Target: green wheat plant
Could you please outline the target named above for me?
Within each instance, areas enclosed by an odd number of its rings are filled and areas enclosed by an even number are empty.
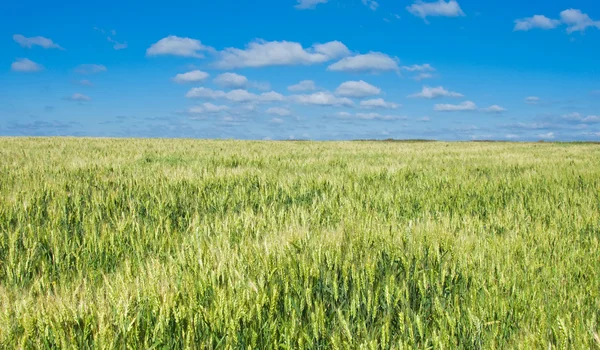
[[[600,349],[600,146],[592,144],[528,143],[275,142],[179,140],[52,138],[0,138],[0,349],[448,349]]]

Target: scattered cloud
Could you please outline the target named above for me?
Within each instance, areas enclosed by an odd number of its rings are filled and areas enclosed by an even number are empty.
[[[366,6],[368,6],[371,10],[376,11],[379,6],[378,2],[374,0],[362,0],[362,3]]]
[[[272,107],[266,110],[267,115],[268,114],[282,116],[289,116],[293,113],[288,109],[286,108],[276,107]]]
[[[12,71],[19,72],[37,72],[43,70],[43,66],[30,60],[26,58],[21,58],[12,63],[11,67]]]
[[[329,92],[317,92],[312,94],[296,95],[290,96],[290,99],[295,102],[301,104],[309,105],[332,106],[353,106],[354,102],[348,98],[342,97],[337,97]]]
[[[427,116],[417,119],[417,121],[424,122],[429,122],[432,120]]]
[[[538,134],[537,136],[543,139],[554,139],[555,137],[555,133],[553,132],[550,132],[546,133]]]
[[[429,64],[417,65],[416,63],[415,65],[409,66],[403,66],[402,69],[403,70],[411,72],[432,72],[436,69]]]
[[[533,104],[531,105],[537,104],[542,100],[539,97],[535,96],[530,96],[524,99],[527,104]]]
[[[380,98],[376,98],[378,99],[374,99],[364,100],[360,102],[360,107],[362,108],[373,109],[377,108],[386,109],[395,109],[399,107],[400,105],[390,102],[386,102],[384,99]]]
[[[316,90],[316,85],[314,81],[310,80],[304,80],[302,81],[301,81],[297,84],[289,86],[288,89],[291,93],[292,92],[312,91]]]
[[[185,37],[186,38],[184,38],[172,35],[166,37],[151,45],[146,51],[147,56],[169,55],[185,57],[203,58],[205,56],[200,52],[211,52],[215,50],[208,46],[204,45],[198,40]]]
[[[84,79],[85,80],[81,80],[77,82],[79,85],[86,86],[90,87],[94,85],[93,84],[91,81]]]
[[[43,48],[48,49],[54,48],[56,49],[65,50],[61,46],[55,43],[50,39],[40,36],[30,37],[26,37],[20,34],[13,35],[13,40],[23,47],[28,48],[32,48],[35,46],[39,46]]]
[[[191,88],[186,95],[187,98],[219,99],[224,99],[236,102],[268,102],[283,101],[285,96],[273,91],[260,94],[260,95],[249,92],[247,90],[239,89],[233,90],[226,92],[219,90],[213,90],[209,88],[201,87],[196,88]]]
[[[122,43],[115,40],[110,37],[107,37],[107,41],[113,44],[113,49],[115,50],[119,50],[126,49],[128,46],[129,45],[125,42]]]
[[[278,118],[272,118],[270,121],[271,123],[276,124],[282,124],[285,122],[282,119]]]
[[[482,109],[482,111],[489,113],[501,113],[506,111],[506,109],[498,105],[492,105],[492,106],[485,108]]]
[[[520,138],[520,136],[515,134],[506,134],[505,137],[507,139],[516,139]]]
[[[423,86],[422,91],[418,93],[412,94],[407,97],[412,98],[420,98],[433,99],[441,97],[464,97],[464,95],[459,93],[446,90],[442,86],[436,87]]]
[[[234,73],[223,73],[216,77],[213,81],[216,84],[222,87],[231,88],[244,88],[248,86],[249,81],[245,76]]]
[[[349,49],[342,43],[338,41],[333,41],[323,44],[316,44],[309,48],[304,49],[300,43],[285,41],[273,41],[269,42],[259,39],[247,44],[246,49],[227,48],[219,53],[219,58],[215,65],[219,68],[224,69],[251,67],[255,68],[259,67],[283,65],[309,65],[328,61],[346,56],[350,53]]]
[[[84,102],[91,101],[91,98],[83,94],[79,93],[75,93],[71,96],[67,97],[65,97],[65,100],[77,102]]]
[[[578,31],[584,32],[588,27],[595,27],[600,29],[600,21],[594,21],[586,14],[582,13],[582,11],[577,9],[568,9],[560,12],[560,17],[562,22],[567,25],[567,33],[571,34],[572,33]]]
[[[404,120],[408,118],[401,116],[388,115],[384,115],[377,113],[372,112],[370,113],[358,113],[354,114],[346,112],[339,112],[335,114],[336,117],[344,119],[350,119],[373,120],[380,120],[387,121],[400,120]]]
[[[533,15],[535,16],[515,20],[515,25],[513,31],[528,31],[537,28],[546,30],[555,28],[561,24],[560,20],[551,19],[545,16],[541,15]]]
[[[437,111],[451,112],[456,111],[473,111],[477,110],[477,107],[475,103],[471,101],[466,101],[457,105],[449,104],[437,104],[434,106],[434,110]]]
[[[381,93],[381,89],[370,84],[362,80],[358,81],[348,81],[343,83],[336,89],[335,94],[339,96],[359,98],[377,95]]]
[[[210,76],[208,73],[198,70],[195,70],[184,73],[178,74],[173,78],[172,79],[173,81],[180,84],[196,82],[201,82],[208,78]]]
[[[583,124],[593,124],[600,123],[600,117],[598,116],[592,115],[585,117],[579,113],[578,112],[574,112],[572,113],[566,114],[562,116],[562,120],[563,119],[570,122],[575,122]]]
[[[196,106],[189,108],[188,112],[192,114],[217,113],[225,111],[226,111],[230,109],[230,107],[223,105],[216,105],[208,102],[198,106]]]
[[[420,74],[414,77],[413,79],[415,79],[417,81],[421,81],[426,79],[430,79],[434,77],[433,74],[429,73],[420,73]]]
[[[450,0],[447,2],[443,0],[439,0],[434,2],[426,2],[418,0],[415,3],[407,7],[408,12],[412,14],[425,20],[428,17],[454,17],[465,16],[465,14],[456,0]]]
[[[315,9],[316,5],[323,4],[328,2],[328,0],[297,0],[297,5],[295,5],[295,8],[301,10],[311,9]]]
[[[83,64],[78,66],[73,70],[77,73],[82,74],[91,74],[103,72],[107,71],[107,69],[104,65],[92,64]]]
[[[379,52],[369,52],[371,53],[347,57],[329,66],[326,70],[333,71],[366,72],[385,71],[399,71],[398,63],[398,59]]]

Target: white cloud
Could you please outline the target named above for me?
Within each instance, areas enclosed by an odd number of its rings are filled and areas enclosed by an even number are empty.
[[[78,82],[80,85],[87,86],[93,86],[93,83],[91,81],[84,79],[85,80],[81,80]]]
[[[218,76],[214,79],[214,83],[222,87],[233,88],[243,88],[248,86],[248,80],[245,76],[234,73],[223,73]]]
[[[329,92],[317,92],[312,94],[296,95],[290,96],[290,99],[300,104],[312,105],[329,106],[353,106],[354,102],[348,98],[342,97],[337,97]]]
[[[412,94],[407,97],[412,98],[421,98],[432,99],[442,97],[463,97],[464,95],[459,93],[446,90],[442,86],[436,87],[423,86],[422,91],[418,93]]]
[[[259,39],[248,44],[245,49],[227,48],[219,53],[220,57],[216,64],[217,68],[227,69],[232,68],[255,67],[261,67],[279,65],[307,65],[326,62],[349,54],[348,48],[342,43],[338,41],[334,41],[323,44],[315,44],[310,48],[304,49],[300,43],[284,41],[273,41],[269,42]]]
[[[76,93],[71,96],[64,99],[77,102],[86,102],[91,100],[91,98],[83,94],[79,93]]]
[[[37,72],[43,70],[43,66],[30,60],[26,58],[21,58],[23,59],[18,59],[14,62],[12,63],[11,68],[13,71],[18,72]]]
[[[575,9],[568,9],[561,12],[560,15],[561,21],[567,25],[567,33],[571,34],[572,33],[578,31],[584,32],[588,27],[595,27],[600,29],[600,21],[593,21],[588,15],[581,12],[581,10]]]
[[[521,137],[515,134],[507,134],[506,133],[505,138],[510,139],[516,139]]]
[[[374,120],[383,120],[387,121],[398,120],[404,120],[408,118],[402,116],[384,115],[377,113],[372,112],[370,113],[359,113],[353,114],[346,112],[339,112],[334,115],[344,119],[351,119]]]
[[[378,2],[374,0],[362,0],[362,3],[366,6],[368,6],[371,10],[376,11],[379,6]]]
[[[288,89],[289,91],[294,92],[308,91],[312,91],[316,90],[316,86],[314,81],[310,80],[304,80],[302,81],[301,81],[297,84],[289,86]]]
[[[543,139],[554,139],[555,137],[555,136],[554,132],[547,132],[549,133],[538,134],[537,136]]]
[[[600,123],[600,116],[589,116],[587,117],[582,119],[582,122],[587,124],[591,124]]]
[[[429,64],[417,65],[416,63],[415,65],[409,66],[403,66],[402,69],[410,72],[432,72],[436,69]]]
[[[189,72],[178,74],[172,79],[175,82],[180,84],[194,82],[199,82],[203,81],[210,76],[209,75],[209,74],[205,72],[198,70],[194,70]]]
[[[192,107],[188,110],[188,112],[193,114],[212,113],[217,113],[229,110],[230,109],[228,106],[222,105],[217,105],[210,103],[207,102],[200,106],[196,106]]]
[[[272,107],[268,109],[267,108],[266,113],[273,115],[284,116],[289,116],[293,113],[288,109],[286,108],[276,107]]]
[[[541,99],[539,97],[535,96],[531,96],[526,98],[525,97],[525,102],[529,104],[537,104],[539,103]]]
[[[367,54],[363,54],[345,58],[329,66],[326,70],[333,71],[346,71],[357,72],[380,71],[399,71],[398,60],[380,52],[372,52]]]
[[[576,112],[571,112],[573,113],[564,114],[562,117],[563,119],[571,121],[581,121],[582,119],[582,117],[580,113]]]
[[[201,58],[205,56],[199,51],[206,51],[211,52],[215,50],[210,47],[203,45],[200,41],[195,39],[178,37],[171,34],[170,36],[166,37],[151,45],[146,51],[146,56],[170,55],[186,57],[190,57]]]
[[[348,81],[343,83],[336,89],[335,93],[340,96],[347,97],[361,98],[364,97],[377,95],[381,93],[381,89],[370,84],[362,80],[358,81]]]
[[[276,124],[282,124],[285,122],[282,119],[278,118],[272,118],[270,121],[271,123]]]
[[[427,116],[417,119],[418,121],[423,122],[429,122],[432,120]]]
[[[380,98],[376,98],[378,99],[374,99],[364,100],[360,102],[360,107],[365,108],[374,108],[391,109],[395,109],[399,107],[399,105],[391,102],[386,102],[384,99]]]
[[[328,2],[328,0],[297,0],[297,6],[296,4],[294,8],[302,10],[309,9],[313,9],[319,4],[323,4]]]
[[[77,73],[82,74],[91,74],[103,72],[107,71],[107,69],[104,65],[92,64],[83,64],[78,66],[73,70]]]
[[[64,50],[62,47],[55,43],[50,39],[41,36],[31,37],[26,37],[18,34],[13,35],[13,40],[23,47],[30,48],[34,46],[39,46],[46,49],[54,48]]]
[[[407,10],[412,14],[423,19],[426,19],[426,17],[437,17],[441,16],[446,17],[454,17],[465,16],[465,14],[460,7],[457,1],[453,0],[449,0],[448,2],[441,0],[434,2],[425,2],[418,0],[412,5],[407,7]]]
[[[545,16],[541,15],[535,15],[532,17],[520,19],[515,20],[514,31],[528,31],[535,28],[544,29],[546,30],[555,28],[560,25],[561,22],[559,20],[551,19]]]
[[[285,96],[273,91],[260,94],[260,95],[249,92],[247,90],[239,89],[233,90],[226,92],[219,90],[213,90],[209,88],[201,87],[193,88],[186,93],[186,97],[191,98],[216,99],[224,99],[236,102],[268,102],[283,101]]]
[[[421,73],[413,78],[417,81],[421,81],[427,79],[433,78],[433,75],[430,73]]]
[[[466,101],[457,105],[447,104],[437,104],[434,106],[434,110],[437,111],[443,111],[447,112],[458,111],[472,111],[477,110],[477,108],[476,104],[471,101]]]
[[[492,105],[492,106],[482,109],[482,111],[490,113],[498,113],[505,112],[506,110],[506,109],[498,105]]]

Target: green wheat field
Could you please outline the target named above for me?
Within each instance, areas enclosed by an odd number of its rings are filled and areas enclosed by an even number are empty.
[[[547,143],[343,142],[292,142],[55,138],[0,138],[0,349],[402,349],[600,349],[600,145]]]

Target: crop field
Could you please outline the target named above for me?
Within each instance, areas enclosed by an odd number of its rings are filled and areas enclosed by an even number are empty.
[[[401,349],[600,348],[600,145],[547,143],[341,142],[272,142],[145,139],[0,138],[0,348],[45,349],[160,349],[183,348],[224,349]]]

